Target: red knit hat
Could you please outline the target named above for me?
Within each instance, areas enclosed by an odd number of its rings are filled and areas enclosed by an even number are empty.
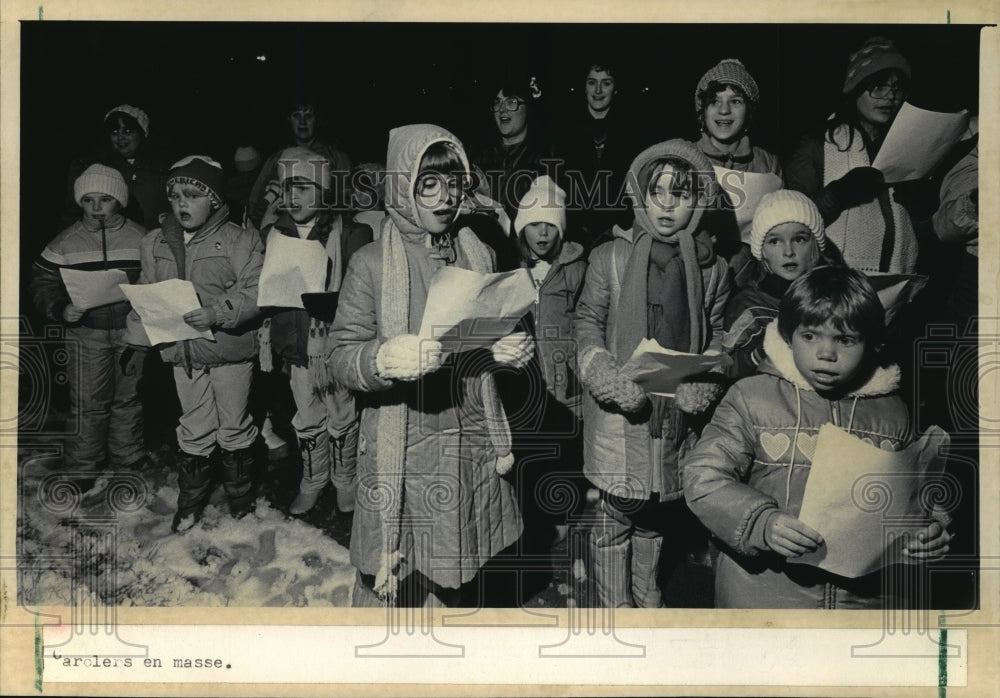
[[[843,90],[843,94],[849,94],[869,77],[884,70],[893,69],[899,71],[908,81],[912,77],[910,64],[889,39],[877,36],[866,40],[862,47],[850,55]]]
[[[167,191],[175,183],[190,184],[203,191],[210,196],[213,209],[221,208],[223,201],[221,194],[223,187],[223,171],[221,165],[211,157],[200,155],[193,155],[181,159],[172,165],[167,177]]]

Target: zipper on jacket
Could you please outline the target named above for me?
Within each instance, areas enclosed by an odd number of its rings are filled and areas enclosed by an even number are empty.
[[[839,401],[830,401],[831,416],[833,424],[838,427],[840,427],[839,410]]]
[[[107,249],[106,230],[105,225],[102,219],[100,224],[101,230],[102,252],[103,265],[103,269],[106,270],[108,269],[108,258]]]

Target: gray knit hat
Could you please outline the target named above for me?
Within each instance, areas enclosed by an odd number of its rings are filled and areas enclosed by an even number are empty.
[[[820,250],[825,249],[826,243],[825,230],[821,214],[814,203],[807,195],[793,190],[781,189],[763,196],[755,210],[751,230],[750,248],[753,255],[759,261],[762,257],[762,246],[767,233],[775,227],[784,223],[799,223],[807,227],[815,237]]]
[[[749,101],[756,105],[759,101],[759,91],[757,83],[739,59],[723,59],[704,74],[698,82],[695,93],[695,103],[696,111],[701,111],[699,96],[712,82],[739,87]]]
[[[74,182],[74,198],[78,205],[82,205],[80,200],[86,195],[92,193],[99,193],[113,196],[123,208],[127,205],[129,197],[127,184],[119,171],[113,168],[99,164],[94,164],[87,168]]]

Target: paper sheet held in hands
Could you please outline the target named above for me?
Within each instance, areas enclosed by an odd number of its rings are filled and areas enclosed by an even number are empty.
[[[734,207],[737,222],[739,226],[742,242],[749,244],[752,220],[756,209],[764,195],[781,189],[783,185],[781,178],[772,173],[762,173],[742,172],[713,165],[719,184],[727,193]]]
[[[321,243],[315,240],[305,240],[290,237],[273,230],[268,236],[265,256],[258,284],[258,307],[272,306],[304,309],[302,293],[319,293],[324,291],[328,257]]]
[[[451,351],[460,351],[470,348],[489,345],[498,339],[509,334],[535,301],[536,292],[528,271],[523,269],[502,273],[485,274],[455,267],[443,267],[436,272],[431,281],[419,336],[438,339]]]
[[[684,378],[707,371],[718,365],[721,359],[720,355],[685,353],[663,348],[655,340],[646,338],[639,343],[632,355],[621,369],[623,374],[633,380],[648,393],[663,395],[673,395]]]
[[[824,536],[824,545],[814,552],[795,558],[790,562],[814,565],[838,575],[853,578],[873,572],[884,566],[901,560],[906,529],[914,533],[928,524],[927,511],[921,500],[922,489],[943,471],[945,452],[950,441],[947,433],[937,427],[931,427],[922,439],[902,451],[890,452],[871,444],[870,440],[862,440],[831,424],[825,424],[820,430],[800,512],[798,518]]]
[[[66,268],[61,268],[60,273],[73,305],[82,310],[85,310],[127,300],[119,285],[128,285],[129,281],[126,273],[120,269],[85,271]]]
[[[923,178],[935,168],[950,150],[965,134],[969,125],[969,116],[968,112],[950,113],[931,112],[904,103],[894,120],[871,166],[882,172],[887,183],[896,183]]]
[[[920,275],[894,274],[875,272],[870,272],[865,275],[876,292],[885,311],[885,324],[891,323],[901,309],[921,291],[928,282],[928,277]]]
[[[194,286],[189,280],[170,279],[159,283],[134,285],[122,285],[121,289],[139,315],[151,345],[202,338],[214,341],[214,337],[211,331],[199,331],[187,324],[183,319],[183,315],[201,307]]]

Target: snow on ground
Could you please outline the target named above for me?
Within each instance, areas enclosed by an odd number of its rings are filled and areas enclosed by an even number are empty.
[[[318,528],[288,516],[260,497],[255,512],[239,521],[230,518],[221,486],[217,488],[202,521],[187,530],[171,534],[170,525],[177,498],[176,477],[169,463],[153,464],[140,474],[150,494],[136,511],[114,513],[102,496],[95,503],[64,514],[40,503],[39,487],[45,477],[58,471],[58,466],[42,458],[28,456],[22,462],[20,483],[19,546],[22,602],[28,605],[60,605],[96,594],[104,604],[130,606],[348,606],[355,576],[346,549]],[[117,532],[117,553],[105,542],[109,530]],[[68,526],[71,515],[77,523]],[[74,591],[74,579],[80,586]]]

